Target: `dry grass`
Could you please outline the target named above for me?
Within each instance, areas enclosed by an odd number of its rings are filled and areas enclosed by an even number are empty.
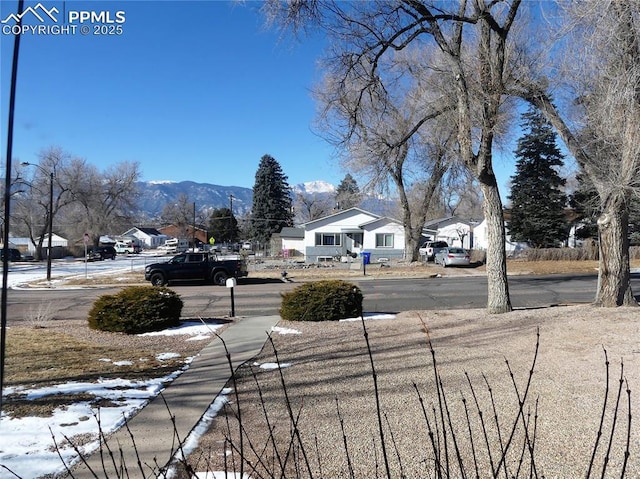
[[[5,387],[24,386],[28,388],[41,387],[70,382],[94,382],[101,378],[119,378],[137,380],[162,377],[182,368],[186,358],[197,355],[203,346],[203,342],[172,338],[133,336],[89,330],[85,324],[68,321],[52,321],[45,327],[10,327],[7,333],[6,380]],[[8,395],[2,406],[14,416],[34,415],[39,416],[49,414],[54,408],[83,400],[81,396],[48,396],[36,401],[27,401],[19,392]],[[158,360],[155,356],[168,352],[177,352],[180,357]]]
[[[491,411],[494,400],[504,439],[517,419],[518,399],[505,360],[509,361],[520,396],[533,363],[537,330],[541,337],[533,381],[524,412],[536,415],[535,451],[539,477],[558,478],[585,477],[598,428],[606,386],[605,347],[612,362],[608,411],[612,413],[621,360],[633,399],[631,412],[623,398],[605,477],[620,477],[626,439],[626,421],[638,416],[640,408],[636,393],[640,382],[640,357],[638,349],[637,308],[602,309],[590,305],[515,311],[505,315],[490,315],[484,310],[403,312],[394,320],[367,321],[368,337],[371,345],[393,477],[437,477],[432,468],[433,458],[427,428],[415,388],[421,393],[433,425],[437,420],[438,396],[427,341],[433,341],[442,387],[447,395],[450,428],[456,432],[469,477],[473,476],[468,428],[472,426],[481,468],[478,477],[495,477],[488,471],[487,455],[466,374],[474,385],[484,415],[492,447],[499,451],[496,426]],[[248,362],[237,372],[237,396],[221,411],[189,460],[199,470],[220,470],[231,465],[229,438],[238,446],[237,412],[241,407],[245,457],[257,464],[255,451],[261,452],[264,463],[278,471],[275,456],[271,451],[271,440],[277,444],[283,458],[292,441],[290,405],[315,477],[380,477],[382,466],[371,366],[360,322],[280,322],[280,327],[296,329],[300,334],[272,335],[275,349],[267,345],[254,362]],[[637,425],[629,431],[632,451],[626,477],[640,477],[640,462],[635,452],[640,436]],[[530,477],[527,470],[515,471],[524,440],[517,439],[508,477]],[[258,369],[256,364],[277,362],[288,365],[280,370]],[[600,472],[605,448],[601,447],[595,461]],[[605,418],[606,442],[611,429],[612,415]],[[467,398],[471,419],[467,423],[463,398]],[[464,477],[454,468],[450,477]],[[491,397],[484,379],[491,385]],[[290,477],[310,477],[304,473]],[[267,473],[260,477],[276,477]]]

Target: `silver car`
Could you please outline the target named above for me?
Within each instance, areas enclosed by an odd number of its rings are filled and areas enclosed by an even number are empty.
[[[434,255],[434,262],[443,266],[443,267],[452,266],[470,266],[470,253],[465,249],[457,247],[448,247],[440,250]]]

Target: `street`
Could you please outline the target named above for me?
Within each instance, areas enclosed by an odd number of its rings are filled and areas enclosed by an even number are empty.
[[[375,279],[364,278],[352,281],[364,291],[364,312],[396,312],[414,310],[485,308],[487,285],[485,276],[462,277]],[[508,279],[513,308],[534,308],[559,304],[588,303],[594,299],[596,289],[597,275],[550,275],[546,276],[512,276]],[[8,294],[8,321],[27,319],[38,304],[52,304],[51,313],[54,319],[85,319],[94,301],[99,295],[115,293],[119,288],[98,287],[73,289],[60,287],[52,289],[9,289]],[[280,280],[248,278],[240,281],[234,292],[235,316],[278,315],[281,293],[293,289],[297,283],[284,283]],[[180,285],[171,287],[182,296],[184,304],[182,316],[186,318],[202,318],[225,317],[231,315],[231,289],[210,285]],[[108,271],[125,271],[136,268],[142,268],[149,259],[118,258],[118,260],[89,263],[86,272],[84,263],[64,266],[70,275],[97,274]],[[22,266],[21,274],[44,275],[44,270],[41,265]],[[640,273],[632,273],[632,286],[636,299],[640,300]],[[62,268],[56,265],[55,274],[61,274]],[[19,275],[12,270],[10,277]]]

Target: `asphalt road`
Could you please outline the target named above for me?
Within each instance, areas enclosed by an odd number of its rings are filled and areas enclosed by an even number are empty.
[[[401,279],[364,279],[355,281],[364,292],[364,312],[397,312],[409,310],[480,308],[486,307],[487,282],[485,276],[471,277],[449,277],[422,279],[411,278]],[[516,308],[530,308],[561,304],[588,303],[593,301],[596,289],[597,275],[550,275],[546,276],[511,276],[509,282],[512,305]],[[84,319],[98,295],[115,293],[118,288],[99,288],[95,289],[8,290],[8,321],[27,320],[42,306],[50,305],[50,311],[54,319]],[[297,283],[284,283],[278,280],[247,279],[241,282],[234,290],[234,316],[270,315],[278,314],[281,292],[293,289]],[[223,287],[208,285],[172,286],[184,300],[183,317],[204,318],[223,317],[231,314],[231,290]],[[632,286],[636,299],[640,302],[640,274],[634,273],[632,277]]]

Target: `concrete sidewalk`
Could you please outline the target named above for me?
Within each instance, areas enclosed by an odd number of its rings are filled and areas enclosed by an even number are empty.
[[[131,477],[141,477],[137,458],[142,462],[145,477],[155,477],[151,472],[168,462],[177,445],[177,437],[183,442],[231,377],[230,368],[222,342],[216,337],[193,361],[188,369],[162,392],[167,405],[159,395],[128,422],[133,440],[124,426],[108,438],[108,445],[117,457],[116,461],[120,476],[116,472],[110,458],[101,456],[99,450],[86,458],[87,464],[80,463],[72,472],[74,478],[80,479],[101,477],[125,477],[121,469],[123,461]],[[272,327],[280,320],[279,316],[240,318],[221,333],[231,357],[234,371],[242,364],[257,355],[262,348]],[[175,416],[175,430],[170,417]]]

